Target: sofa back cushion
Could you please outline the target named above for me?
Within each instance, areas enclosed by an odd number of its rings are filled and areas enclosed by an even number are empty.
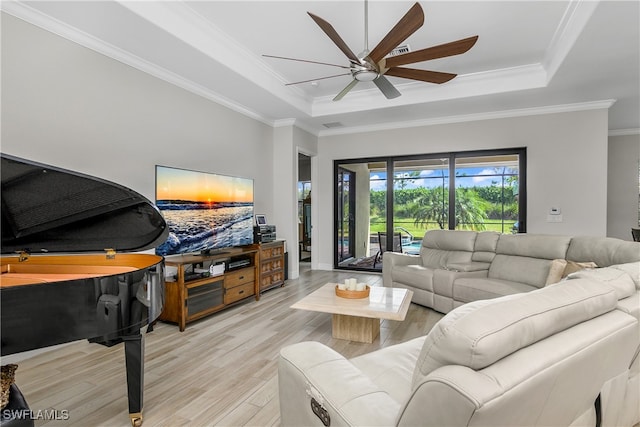
[[[640,243],[621,240],[613,238],[586,236],[578,236],[572,238],[565,258],[572,261],[582,262],[593,261],[600,267],[607,267],[616,264],[622,264],[640,261]]]
[[[421,254],[424,267],[435,268],[445,269],[448,263],[466,263],[471,261],[471,256],[473,252],[477,233],[473,231],[449,230],[430,230],[425,233],[422,243]]]
[[[564,330],[614,309],[617,302],[616,290],[600,283],[584,279],[575,279],[556,285],[521,294],[517,294],[489,300],[482,300],[463,305],[450,312],[436,324],[427,336],[417,361],[412,380],[414,389],[430,372],[447,365],[461,365],[476,370],[482,369],[518,350]]]
[[[623,271],[627,273],[630,277],[634,283],[637,290],[640,290],[640,262],[633,262],[631,263],[627,263],[612,265],[611,268]]]
[[[488,275],[491,278],[523,283],[540,288],[546,284],[553,259],[565,257],[571,238],[567,236],[524,234],[509,235],[504,234],[499,237],[496,249],[496,255],[491,264]]]
[[[476,238],[474,248],[474,252],[472,255],[472,261],[481,262],[491,262],[494,258],[498,240],[500,235],[498,232],[486,231],[484,232],[479,232]]]

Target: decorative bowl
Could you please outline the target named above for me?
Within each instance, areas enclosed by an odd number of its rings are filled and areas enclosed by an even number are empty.
[[[336,285],[335,290],[336,295],[339,297],[353,299],[358,299],[365,298],[369,297],[370,291],[370,287],[367,285],[365,285],[365,289],[361,291],[351,290],[342,290],[338,288],[338,285]]]

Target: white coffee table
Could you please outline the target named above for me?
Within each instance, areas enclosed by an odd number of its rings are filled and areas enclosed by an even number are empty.
[[[371,287],[369,297],[361,299],[350,299],[338,297],[335,293],[335,283],[328,283],[291,306],[291,308],[332,314],[332,336],[335,338],[368,343],[372,343],[379,334],[380,330],[380,321],[384,319],[401,321],[405,318],[414,292],[406,289],[375,286]]]

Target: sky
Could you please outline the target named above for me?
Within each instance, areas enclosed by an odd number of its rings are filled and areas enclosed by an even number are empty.
[[[184,200],[202,202],[253,202],[253,179],[243,178],[160,166],[156,167],[156,200]]]
[[[469,178],[458,179],[458,186],[491,186],[493,181],[501,182],[501,176],[495,176],[495,170],[492,168],[474,168],[457,168],[457,176],[464,175]],[[407,182],[406,189],[425,187],[430,188],[437,187],[442,185],[442,171],[445,175],[445,180],[448,180],[448,169],[443,170],[424,170],[420,171],[420,177]],[[387,175],[385,171],[377,171],[370,174],[371,186],[371,190],[377,191],[382,190],[386,190],[386,177]],[[409,176],[407,172],[406,176]]]

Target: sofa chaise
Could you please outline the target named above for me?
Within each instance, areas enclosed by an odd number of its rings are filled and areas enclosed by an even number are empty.
[[[471,302],[453,309],[439,321],[427,335],[348,360],[328,347],[316,342],[304,342],[283,348],[280,353],[278,373],[281,420],[283,426],[401,426],[595,426],[599,418],[603,425],[633,425],[634,411],[625,407],[635,397],[628,389],[631,361],[638,355],[638,319],[619,307],[620,294],[634,293],[635,286],[624,269],[638,268],[637,264],[599,276],[578,277],[527,292]],[[455,261],[474,263],[470,256],[454,255]]]

